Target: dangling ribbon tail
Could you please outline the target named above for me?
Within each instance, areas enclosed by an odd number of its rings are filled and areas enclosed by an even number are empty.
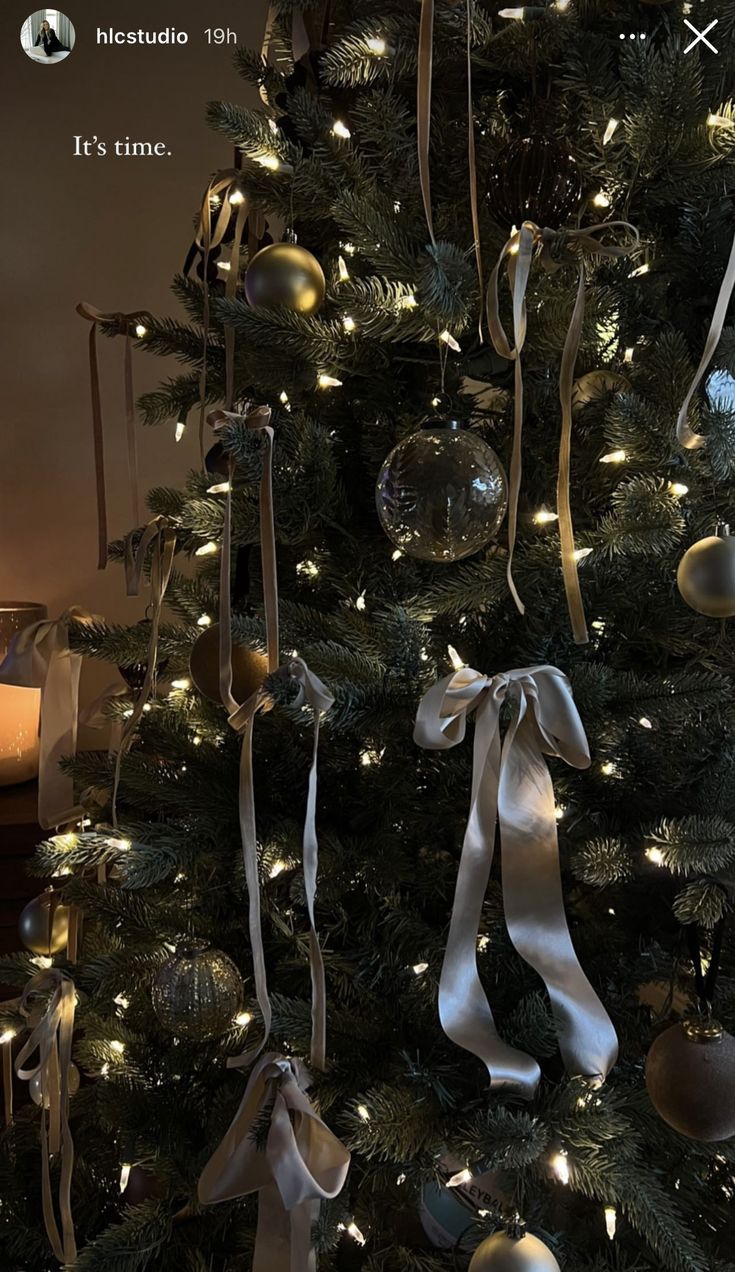
[[[677,437],[680,445],[687,449],[698,449],[706,446],[706,439],[692,430],[688,421],[688,414],[692,399],[703,377],[711,362],[721,338],[728,309],[735,287],[735,239],[734,237],[725,274],[722,282],[702,356],[679,413],[677,421]]]
[[[433,56],[434,0],[421,0],[421,11],[419,33],[417,78],[417,134],[419,174],[421,191],[426,221],[432,244],[436,247],[436,242],[433,225],[430,178],[430,147]]]

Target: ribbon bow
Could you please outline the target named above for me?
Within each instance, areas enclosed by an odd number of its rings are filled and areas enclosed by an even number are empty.
[[[322,1200],[337,1196],[344,1184],[350,1163],[350,1154],[324,1123],[305,1094],[309,1077],[298,1061],[274,1054],[264,1055],[252,1071],[240,1106],[225,1136],[203,1171],[198,1187],[199,1203],[207,1205],[259,1192],[258,1217],[253,1272],[315,1272],[316,1263],[311,1244],[311,1228]],[[268,1115],[268,1128],[264,1151],[259,1150],[254,1133]]]
[[[532,1098],[541,1075],[535,1059],[500,1039],[477,969],[476,954],[483,902],[492,863],[496,820],[500,828],[504,908],[509,935],[517,952],[544,979],[550,999],[566,1070],[600,1085],[617,1057],[617,1039],[610,1019],[583,972],[573,948],[563,908],[553,787],[544,755],[558,756],[578,769],[590,764],[588,744],[567,678],[552,666],[535,666],[488,677],[469,668],[452,673],[428,690],[418,707],[414,736],[417,745],[434,750],[448,749],[463,742],[468,714],[475,713],[472,793],[439,989],[439,1018],[448,1037],[486,1063],[493,1088],[513,1090],[524,1098]],[[500,710],[504,701],[513,701],[517,709],[501,747]]]
[[[52,992],[47,1008],[16,1057],[15,1065],[18,1078],[26,1082],[40,1074],[42,1090],[41,1113],[42,1184],[42,1204],[45,1226],[54,1255],[63,1266],[72,1266],[76,1261],[77,1254],[70,1196],[74,1157],[74,1149],[69,1123],[69,1076],[76,996],[73,981],[60,969],[52,968],[38,973],[27,983],[20,1000],[19,1012],[29,1018],[31,1012],[30,999],[37,995]],[[61,1223],[61,1234],[56,1219],[51,1189],[51,1158],[61,1154],[58,1200]],[[24,1064],[37,1051],[37,1063],[24,1069]]]
[[[74,756],[76,752],[78,719],[78,699],[82,657],[69,648],[69,622],[92,622],[92,617],[77,607],[71,607],[57,620],[42,620],[23,629],[14,636],[0,669],[0,683],[41,689],[38,819],[44,830],[79,819],[83,812],[74,802],[73,778],[58,766],[62,756]]]
[[[487,294],[487,320],[495,351],[515,364],[514,432],[510,474],[510,484],[507,576],[509,588],[520,614],[526,610],[514,583],[512,567],[517,528],[519,494],[522,474],[522,428],[524,411],[522,357],[527,331],[526,295],[533,257],[537,251],[543,268],[552,272],[567,264],[576,263],[578,274],[577,295],[563,350],[559,381],[559,393],[562,415],[557,488],[557,498],[563,579],[575,643],[587,643],[588,635],[578,576],[570,498],[571,440],[573,412],[572,400],[575,365],[580,345],[585,308],[585,256],[622,257],[635,250],[641,240],[638,231],[627,222],[607,222],[597,226],[556,232],[527,221],[506,242],[491,276]],[[500,318],[498,287],[500,272],[506,259],[513,306],[513,344],[509,340]],[[631,234],[631,242],[617,245],[598,241],[598,234],[620,230]]]
[[[97,330],[99,326],[123,327],[126,335],[124,354],[124,383],[129,482],[133,520],[135,525],[139,525],[139,489],[135,408],[132,367],[132,336],[134,324],[151,321],[150,315],[145,310],[128,313],[104,313],[85,301],[76,306],[76,312],[91,323],[89,346],[90,378],[98,524],[98,570],[106,569],[108,540],[103,424],[97,346]]]
[[[718,297],[701,359],[679,413],[677,421],[677,437],[680,444],[687,449],[700,449],[706,445],[706,438],[693,432],[688,421],[688,412],[694,394],[703,376],[710,364],[721,338],[728,309],[735,287],[735,237],[730,254]]]

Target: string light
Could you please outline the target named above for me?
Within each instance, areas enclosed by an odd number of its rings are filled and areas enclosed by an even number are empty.
[[[100,1069],[100,1077],[106,1078],[109,1074],[109,1062],[104,1062]]]
[[[147,328],[141,324],[137,324],[135,329],[135,333],[138,339],[142,339],[146,336],[147,332]]]
[[[196,557],[204,557],[214,555],[219,551],[217,543],[213,541],[209,541],[196,549],[195,554]]]
[[[646,262],[629,273],[628,277],[631,278],[639,277],[648,273],[650,269],[650,264]]]
[[[122,992],[114,998],[113,1002],[120,1007],[123,1011],[127,1010],[130,1004],[128,997]]]
[[[371,1116],[369,1110],[364,1104],[357,1105],[357,1112],[359,1117],[365,1122],[369,1121]]]
[[[13,1029],[6,1029],[0,1036],[0,1045],[4,1045],[11,1042],[16,1035],[16,1031]]]
[[[619,125],[620,121],[612,116],[608,121],[603,138],[603,147],[611,141],[613,136]]]
[[[343,139],[349,139],[351,136],[351,130],[340,120],[335,120],[331,130],[332,134]]]
[[[399,308],[410,309],[417,308],[418,302],[412,291],[406,295],[401,297],[400,297],[397,303]]]
[[[355,245],[350,242],[344,242],[340,244],[342,251],[349,255],[354,255],[356,251]]]
[[[426,962],[420,962],[412,966],[412,970],[416,976],[420,976],[424,974],[428,969],[429,964]]]
[[[648,717],[642,716],[644,717],[639,718],[638,723],[642,728],[649,730],[653,728],[652,721]]]
[[[197,621],[197,625],[201,627],[205,628],[211,625],[212,621],[212,617],[206,614],[202,614]]]
[[[187,678],[179,678],[172,681],[172,688],[178,690],[185,690],[191,687],[191,681]]]
[[[391,555],[391,560],[395,562],[399,560],[404,554],[400,548],[396,548]]]
[[[202,735],[196,732],[191,739],[193,745],[197,747],[201,745],[203,740]]]
[[[396,1184],[399,1186],[406,1182],[407,1177],[406,1174],[402,1172],[396,1179]]]
[[[361,1246],[366,1245],[366,1238],[353,1220],[346,1228],[347,1233]]]
[[[624,355],[624,359],[625,363],[632,363],[634,355],[634,347],[629,347],[625,349]]]
[[[566,811],[566,807],[562,805],[555,805],[555,818],[557,821],[561,821],[565,815]]]
[[[490,943],[490,939],[488,935],[480,934],[477,939],[477,947],[479,951],[484,952],[488,947]]]
[[[319,389],[324,389],[332,387],[338,387],[342,385],[342,381],[326,373],[320,373],[317,381]]]
[[[366,608],[366,604],[365,593],[364,591],[360,593],[355,602],[355,607],[357,610],[363,612]]]
[[[594,205],[601,208],[608,208],[611,204],[611,200],[604,191],[598,191],[592,200]]]
[[[341,282],[349,281],[350,275],[344,258],[340,255],[338,258],[338,281]]]
[[[665,861],[664,854],[661,848],[654,846],[650,846],[645,851],[646,858],[653,864],[660,867],[664,865]]]
[[[687,494],[689,489],[688,485],[678,482],[670,482],[668,488],[671,495],[677,497],[681,497]]]
[[[548,524],[558,520],[558,514],[545,509],[541,509],[535,513],[533,517],[534,522],[540,525]]]
[[[386,41],[380,37],[368,37],[366,40],[367,47],[370,53],[375,56],[385,56],[387,49]]]
[[[524,8],[509,8],[500,10],[498,16],[502,18],[514,20],[523,20],[524,16]]]
[[[447,648],[448,655],[451,663],[455,671],[459,671],[466,667],[467,665],[461,657],[456,649],[450,644]]]
[[[461,1186],[470,1182],[473,1178],[472,1173],[469,1168],[464,1168],[450,1177],[446,1183],[446,1188],[452,1188]]]
[[[186,425],[183,421],[178,421],[175,427],[175,440],[177,443],[181,441],[185,433]]]
[[[384,747],[382,751],[378,751],[374,749],[366,749],[360,752],[360,762],[362,766],[367,767],[380,762],[381,759],[384,752]]]
[[[110,1049],[118,1055],[123,1055],[125,1050],[125,1045],[122,1041],[116,1040],[110,1040],[109,1045]]]
[[[230,205],[235,206],[241,205],[245,201],[245,197],[242,191],[238,190],[233,190],[229,196],[229,201]]]
[[[119,1190],[122,1194],[126,1189],[128,1185],[130,1175],[132,1168],[132,1164],[128,1163],[124,1163],[121,1168],[119,1184]]]
[[[626,461],[627,457],[626,451],[622,449],[618,449],[610,452],[602,456],[599,461],[600,463],[609,464],[621,463]]]
[[[224,482],[217,483],[207,488],[207,494],[225,494],[230,492],[231,488],[231,484],[228,480]]]
[[[235,1024],[240,1027],[246,1027],[252,1022],[252,1014],[246,1011],[242,1011],[235,1016],[234,1021]]]
[[[296,564],[296,570],[297,574],[315,578],[319,573],[319,569],[315,562],[311,560],[305,560]]]
[[[53,961],[52,957],[40,955],[41,956],[35,956],[29,960],[40,969],[47,970],[53,966]]]
[[[343,328],[348,333],[353,333],[356,329],[356,323],[353,317],[349,315],[344,315],[342,320]]]
[[[271,867],[269,871],[269,876],[272,880],[282,873],[287,867],[286,861],[281,860],[277,860]]]
[[[725,116],[710,112],[707,117],[706,123],[710,127],[734,127],[733,121]]]
[[[604,1213],[607,1236],[612,1241],[615,1237],[616,1233],[617,1213],[614,1206],[605,1206]]]
[[[574,560],[579,563],[589,557],[593,552],[592,548],[587,547],[587,548],[574,549],[573,556]]]
[[[120,851],[129,851],[132,847],[132,842],[129,838],[111,837],[106,838],[106,844],[113,849]]]
[[[262,166],[270,171],[276,171],[280,169],[281,165],[279,159],[274,154],[266,154],[259,156],[255,156],[255,161]]]
[[[231,261],[217,261],[217,267],[223,271],[228,272],[231,270]]]
[[[552,1171],[559,1182],[565,1185],[569,1183],[570,1176],[568,1159],[567,1154],[563,1149],[553,1156],[550,1163]]]
[[[451,334],[448,329],[444,329],[439,335],[439,340],[444,343],[455,352],[461,352],[461,347],[455,338]]]
[[[401,204],[400,200],[394,200],[393,206],[395,215],[396,214],[400,213],[401,209]]]

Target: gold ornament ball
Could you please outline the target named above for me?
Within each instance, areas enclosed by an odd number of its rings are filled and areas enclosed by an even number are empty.
[[[325,276],[319,263],[313,255],[304,248],[292,243],[273,243],[258,251],[248,266],[245,277],[245,290],[248,302],[254,308],[283,306],[302,315],[309,315],[318,311],[324,301],[326,290]]]
[[[153,1008],[160,1023],[173,1035],[197,1041],[220,1036],[231,1026],[242,1002],[242,981],[240,973],[233,961],[222,951],[209,948],[205,942],[191,940],[178,948],[173,956],[161,967],[152,989]]]
[[[663,1120],[680,1133],[694,1140],[708,1142],[730,1139],[735,1133],[735,1038],[723,1030],[715,1021],[695,1018],[670,1027],[655,1040],[648,1053],[645,1075],[648,1094],[656,1110]]]
[[[24,945],[35,954],[49,957],[62,951],[67,946],[70,912],[66,905],[59,903],[52,905],[53,895],[52,891],[47,891],[27,904],[19,916],[19,935]]]
[[[36,1073],[29,1081],[29,1093],[34,1103],[40,1106],[43,1101],[45,1109],[50,1107],[50,1101],[47,1093],[45,1100],[43,1100],[43,1085],[40,1073]],[[80,1083],[80,1075],[79,1070],[75,1063],[70,1061],[68,1076],[68,1088],[70,1096],[76,1094],[79,1089]]]
[[[735,616],[735,541],[725,526],[717,535],[707,537],[694,544],[683,556],[677,571],[677,584],[682,598],[695,611],[712,618],[726,618]]]
[[[532,1234],[527,1233],[518,1239],[503,1231],[499,1231],[484,1240],[474,1253],[469,1266],[469,1272],[560,1272],[559,1264],[547,1246]]]
[[[192,647],[190,658],[190,672],[193,683],[201,694],[212,701],[220,703],[219,670],[219,623],[214,623],[203,631]],[[264,654],[245,646],[232,644],[232,666],[233,670],[232,693],[236,701],[241,704],[248,700],[261,686],[267,674],[268,662]]]

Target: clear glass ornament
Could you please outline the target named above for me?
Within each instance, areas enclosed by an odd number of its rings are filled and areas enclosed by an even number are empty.
[[[172,1034],[198,1041],[220,1036],[231,1026],[242,1001],[242,981],[239,971],[231,959],[221,951],[209,948],[205,942],[191,940],[177,948],[175,954],[162,966],[152,987],[152,1004],[159,1021]]]
[[[503,469],[495,453],[477,434],[463,429],[454,421],[431,421],[429,425],[401,441],[388,456],[381,469],[376,486],[376,505],[381,525],[392,542],[410,556],[436,562],[452,562],[465,558],[485,546],[497,533],[507,509],[507,483]]]

